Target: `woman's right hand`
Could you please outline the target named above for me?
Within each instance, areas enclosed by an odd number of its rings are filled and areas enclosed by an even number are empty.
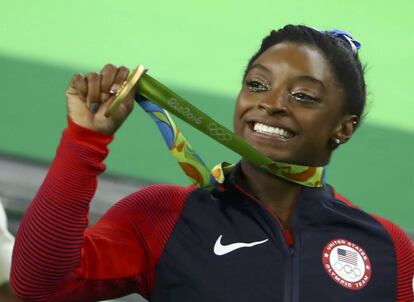
[[[118,68],[111,64],[106,64],[100,72],[91,72],[86,77],[80,74],[74,75],[66,92],[67,98],[67,106],[68,114],[72,121],[82,127],[109,135],[113,135],[122,124],[132,110],[134,105],[134,101],[135,89],[132,89],[125,100],[113,114],[109,117],[105,117],[105,112],[114,99],[116,93],[127,78],[129,72],[128,68],[122,66]]]

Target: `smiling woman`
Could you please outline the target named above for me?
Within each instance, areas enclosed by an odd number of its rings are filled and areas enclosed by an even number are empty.
[[[54,161],[44,182],[25,216],[17,236],[12,272],[12,285],[17,295],[24,301],[96,301],[137,293],[153,301],[281,301],[290,302],[332,301],[381,302],[413,300],[414,248],[407,235],[391,221],[364,212],[336,192],[332,186],[322,182],[321,187],[308,187],[276,176],[256,166],[245,158],[225,172],[224,183],[205,188],[185,187],[170,185],[154,185],[125,197],[109,210],[95,225],[88,227],[88,209],[97,185],[97,176],[105,170],[104,160],[108,154],[108,145],[133,108],[134,90],[109,118],[104,115],[128,74],[128,69],[108,64],[98,73],[74,76],[67,91],[68,126],[65,130]],[[339,31],[322,32],[309,27],[289,25],[270,34],[248,64],[234,112],[234,130],[237,135],[273,160],[289,165],[324,166],[329,162],[332,152],[340,145],[348,141],[360,123],[365,103],[365,84],[357,50],[360,45],[349,34]]]
[[[311,166],[321,166],[327,164],[331,153],[334,139],[339,138],[343,143],[352,136],[353,122],[357,120],[357,115],[344,114],[343,105],[344,101],[341,87],[337,84],[330,66],[320,51],[311,46],[288,42],[284,42],[271,47],[260,56],[246,74],[246,83],[240,93],[235,112],[234,125],[236,133],[244,138],[272,159]],[[254,131],[255,127],[260,129],[260,132]],[[253,85],[260,85],[260,90]],[[279,135],[279,131],[287,135]]]

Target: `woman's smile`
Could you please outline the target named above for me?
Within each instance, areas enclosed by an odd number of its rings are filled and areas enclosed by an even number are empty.
[[[253,121],[247,123],[247,129],[251,131],[247,134],[249,135],[251,140],[258,144],[268,144],[272,145],[289,143],[295,136],[294,132],[288,128],[279,124],[268,122],[269,123],[263,122]]]
[[[259,122],[251,122],[253,123],[249,123],[249,125],[255,133],[261,134],[265,136],[274,137],[281,140],[285,141],[294,137],[295,134],[290,130],[281,126],[274,126],[266,124]]]

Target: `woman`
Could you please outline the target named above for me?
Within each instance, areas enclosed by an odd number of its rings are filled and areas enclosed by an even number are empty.
[[[97,186],[97,177],[105,168],[103,162],[108,153],[107,145],[133,108],[132,93],[111,119],[104,118],[105,112],[128,72],[126,68],[107,65],[99,72],[75,76],[67,90],[69,119],[54,161],[44,182],[28,211],[18,233],[13,263],[12,284],[19,297],[26,301],[93,301],[137,293],[155,301],[411,301],[413,297],[411,284],[414,272],[414,249],[407,235],[393,223],[364,212],[336,193],[332,187],[326,184],[319,188],[308,188],[271,175],[242,159],[226,178],[223,185],[210,189],[164,185],[151,186],[124,198],[109,210],[96,225],[87,228],[88,207]],[[359,124],[365,103],[365,86],[362,69],[356,51],[358,44],[347,34],[321,32],[305,26],[288,26],[265,37],[261,47],[248,64],[234,114],[234,132],[273,160],[311,166],[322,166],[327,164],[334,149],[349,140]]]

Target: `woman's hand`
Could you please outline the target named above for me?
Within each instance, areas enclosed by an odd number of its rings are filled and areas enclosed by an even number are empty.
[[[114,134],[124,121],[132,110],[134,105],[135,88],[130,92],[123,103],[119,107],[110,117],[105,117],[105,112],[114,99],[114,96],[128,76],[129,70],[123,66],[118,68],[111,64],[106,64],[99,73],[95,72],[89,73],[86,77],[80,74],[74,75],[66,92],[67,98],[67,103],[68,115],[74,122],[80,126],[109,135]]]

